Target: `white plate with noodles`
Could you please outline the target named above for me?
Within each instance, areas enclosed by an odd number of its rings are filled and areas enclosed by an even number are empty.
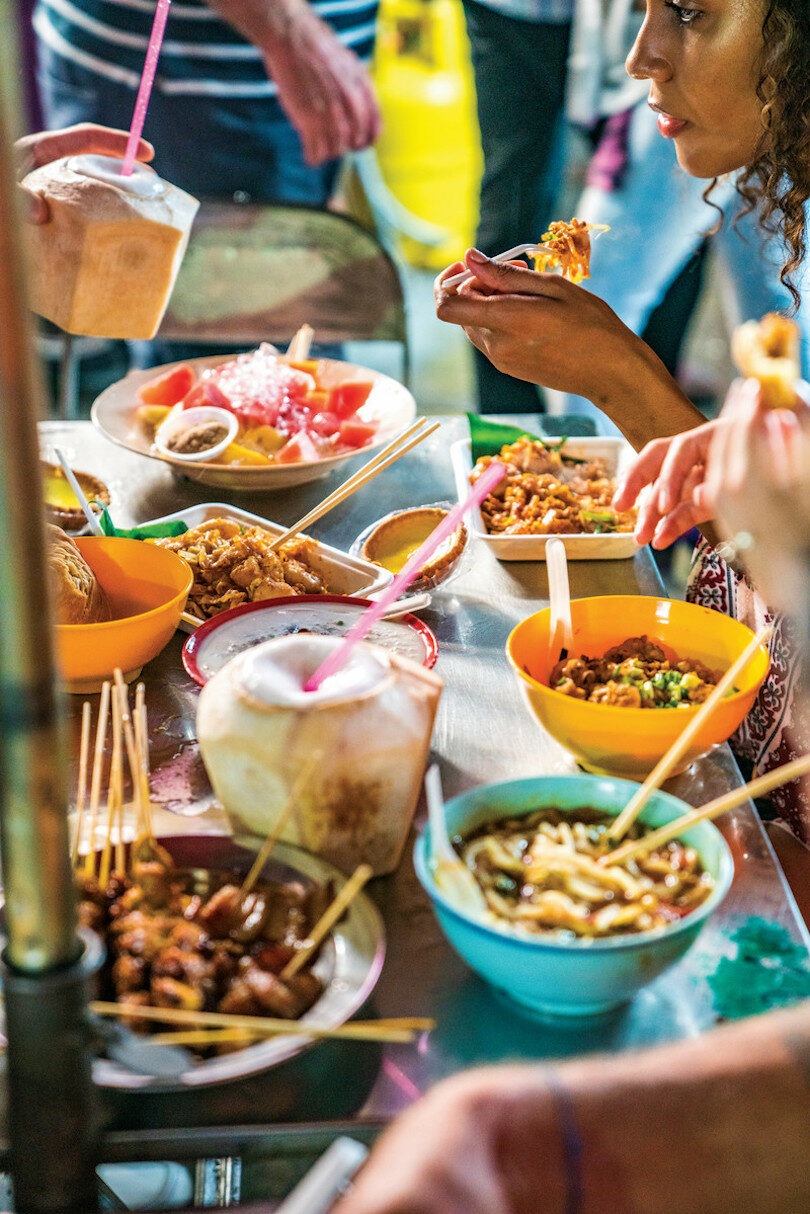
[[[709,822],[699,823],[674,842],[642,858],[611,867],[598,862],[608,849],[606,826],[626,805],[638,785],[617,778],[580,775],[540,777],[478,787],[446,803],[447,828],[457,850],[483,891],[487,909],[476,917],[456,907],[436,882],[430,860],[430,837],[427,829],[416,842],[415,859],[417,875],[432,900],[439,922],[453,947],[486,982],[530,1012],[546,1016],[586,1016],[608,1012],[630,1001],[640,990],[683,956],[730,888],[734,870],[731,853],[719,830]],[[690,807],[668,794],[656,791],[627,837],[633,839],[680,817]]]

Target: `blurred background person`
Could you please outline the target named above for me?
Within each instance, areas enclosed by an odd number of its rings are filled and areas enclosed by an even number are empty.
[[[229,197],[237,192],[253,199],[324,206],[332,192],[340,156],[373,144],[379,130],[379,112],[366,65],[373,50],[377,0],[232,0],[184,0],[171,6],[149,110],[149,130],[156,147],[155,169],[174,184],[198,197]],[[39,56],[38,82],[46,123],[54,128],[92,120],[129,128],[155,7],[147,0],[39,0],[33,17]]]
[[[553,217],[562,160],[562,119],[571,24],[575,0],[464,0],[464,9],[471,48],[484,165],[480,191],[480,219],[476,238],[478,246],[492,254],[540,237]],[[476,350],[475,363],[480,412],[488,413],[536,412],[544,406],[535,386],[500,373]]]

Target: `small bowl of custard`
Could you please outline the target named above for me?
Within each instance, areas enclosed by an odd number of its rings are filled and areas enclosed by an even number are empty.
[[[376,523],[358,539],[356,546],[361,557],[396,575],[449,513],[448,509],[438,506],[427,506],[394,512]],[[455,572],[462,557],[467,543],[467,529],[461,525],[443,542],[424,567],[421,574],[409,587],[409,593],[430,590],[444,582]]]

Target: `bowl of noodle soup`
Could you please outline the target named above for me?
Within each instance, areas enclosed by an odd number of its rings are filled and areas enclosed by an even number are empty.
[[[621,865],[602,865],[598,860],[611,846],[606,837],[610,819],[618,814],[636,790],[636,784],[612,777],[578,775],[541,777],[481,786],[450,800],[445,807],[448,830],[457,851],[477,880],[487,902],[480,916],[460,908],[434,879],[428,827],[418,839],[415,851],[416,874],[432,901],[440,926],[457,953],[491,986],[529,1011],[543,1015],[592,1015],[608,1012],[631,1001],[640,989],[682,958],[729,889],[734,872],[731,852],[719,830],[709,822],[698,823],[670,844]],[[626,839],[638,837],[679,817],[691,807],[667,793],[655,792]]]

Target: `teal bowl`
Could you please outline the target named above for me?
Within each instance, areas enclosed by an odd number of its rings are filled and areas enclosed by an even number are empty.
[[[586,941],[558,942],[551,939],[531,939],[499,929],[458,910],[435,883],[431,869],[429,827],[417,839],[414,858],[418,878],[431,899],[439,922],[452,947],[486,982],[528,1010],[542,1015],[581,1016],[605,1013],[623,1005],[686,953],[705,923],[727,894],[734,872],[732,855],[719,830],[707,821],[693,826],[680,837],[695,849],[716,885],[701,907],[666,927],[643,933]],[[526,814],[545,807],[574,811],[585,806],[617,816],[639,785],[613,777],[574,775],[541,777],[480,786],[449,801],[445,808],[449,835],[465,834],[491,820]],[[691,807],[667,793],[655,792],[642,813],[640,821],[653,828],[680,817]]]

